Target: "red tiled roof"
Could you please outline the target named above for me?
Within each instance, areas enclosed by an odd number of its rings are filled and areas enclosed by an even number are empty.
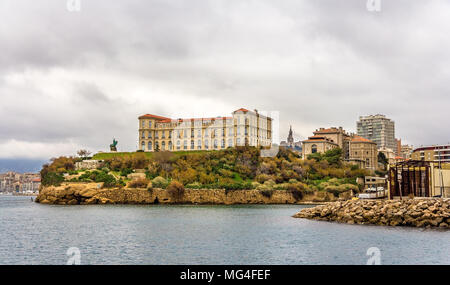
[[[244,112],[245,113],[250,111],[244,108],[241,108],[237,110],[232,113],[240,112]]]
[[[36,178],[32,179],[32,182],[41,182],[41,178],[37,177],[39,178]]]
[[[319,133],[327,133],[340,131],[338,129],[334,128],[328,128],[326,129],[320,129],[313,132],[314,134]]]
[[[139,119],[149,118],[153,119],[162,120],[171,120],[170,118],[159,116],[151,114],[147,114],[140,116]]]
[[[208,121],[221,120],[232,119],[232,117],[215,117],[213,118],[195,118],[175,119],[171,119],[161,120],[160,123],[178,122],[191,121],[200,121],[200,120],[204,121]]]
[[[357,135],[354,135],[351,141],[354,142],[361,142],[374,143],[376,143],[370,140]]]

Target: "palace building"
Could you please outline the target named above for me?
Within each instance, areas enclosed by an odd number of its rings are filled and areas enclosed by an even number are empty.
[[[224,149],[230,147],[239,146],[272,147],[272,119],[257,112],[257,110],[252,111],[242,108],[233,112],[231,117],[200,118],[180,119],[175,119],[149,114],[143,115],[139,117],[139,149],[145,151],[180,151],[203,150],[213,150]]]

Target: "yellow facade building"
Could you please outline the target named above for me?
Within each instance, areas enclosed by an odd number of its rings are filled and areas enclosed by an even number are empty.
[[[372,141],[356,135],[354,135],[349,142],[349,155],[347,161],[358,164],[360,168],[365,169],[376,170],[378,165],[378,155],[377,144]]]
[[[310,137],[306,140],[302,142],[302,156],[306,159],[308,155],[316,152],[323,153],[327,151],[338,147],[342,149],[342,156],[344,160],[359,165],[361,168],[373,170],[377,169],[378,163],[378,155],[377,144],[372,141],[356,135],[347,133],[342,127],[336,128],[335,126],[330,128],[320,128],[313,132],[314,136]]]
[[[213,150],[224,149],[229,147],[240,146],[271,147],[272,143],[272,119],[255,111],[252,111],[242,108],[233,112],[231,117],[200,118],[180,119],[175,119],[149,114],[144,115],[139,117],[139,149],[145,151],[181,151],[204,150]]]

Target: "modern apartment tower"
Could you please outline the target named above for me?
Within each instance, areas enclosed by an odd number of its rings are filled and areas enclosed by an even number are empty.
[[[357,135],[370,140],[376,143],[378,148],[388,148],[394,151],[396,150],[397,146],[395,139],[395,123],[384,115],[376,114],[378,115],[360,116],[359,120],[357,123]]]

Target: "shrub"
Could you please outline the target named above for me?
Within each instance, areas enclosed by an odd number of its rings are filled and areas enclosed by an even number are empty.
[[[264,182],[265,187],[266,186],[270,188],[274,186],[276,183],[272,180],[270,179]]]
[[[251,182],[252,188],[253,189],[257,189],[261,184],[259,182],[253,181],[255,182]]]
[[[53,185],[54,186],[59,186],[64,180],[64,178],[62,174],[54,172],[49,172],[42,176],[42,185],[47,186]]]
[[[136,179],[129,182],[128,185],[129,188],[148,188],[149,182],[149,180],[144,178],[138,178],[140,179]]]
[[[164,178],[160,176],[157,177],[152,180],[152,183],[153,187],[158,188],[166,188],[168,184],[168,181]]]
[[[260,192],[264,197],[271,198],[273,194],[274,191],[272,190],[261,190]]]
[[[184,185],[179,182],[174,180],[167,186],[167,190],[171,198],[176,201],[180,200],[184,195],[185,191]]]
[[[266,174],[260,174],[256,176],[255,179],[256,181],[260,183],[264,183],[266,181],[271,179],[271,176]]]
[[[199,182],[196,182],[192,183],[188,184],[187,183],[186,188],[195,189],[200,189],[202,188],[202,184],[199,183]]]
[[[122,169],[120,173],[120,176],[127,177],[127,175],[133,173],[133,170],[130,168],[124,168],[126,169]]]

